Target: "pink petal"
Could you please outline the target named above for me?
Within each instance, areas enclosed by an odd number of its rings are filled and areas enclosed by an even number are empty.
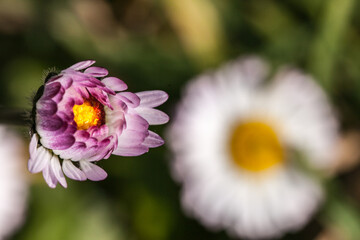
[[[149,126],[149,124],[144,118],[139,115],[135,114],[126,114],[125,117],[126,125],[126,129],[130,129],[140,131],[147,131]]]
[[[140,107],[136,109],[139,115],[145,119],[150,125],[158,125],[167,123],[169,120],[169,116],[163,112],[157,109],[147,108],[141,108]]]
[[[62,168],[66,176],[70,178],[71,179],[80,181],[84,181],[87,179],[84,173],[85,172],[83,172],[73,164],[70,160],[67,159],[63,161]]]
[[[129,92],[123,92],[116,94],[116,97],[120,99],[124,102],[129,106],[133,108],[138,107],[140,103],[140,99],[136,94]]]
[[[60,151],[54,150],[54,153],[58,155],[63,159],[70,159],[74,161],[78,161],[82,159],[83,159],[84,152],[86,149],[86,144],[83,142],[75,142],[75,143],[71,148],[64,150]]]
[[[82,61],[75,64],[69,67],[70,68],[76,70],[81,70],[86,68],[94,64],[96,62],[93,60],[85,60],[87,61]]]
[[[134,114],[129,114],[127,115],[126,116],[126,127],[122,132],[118,133],[118,146],[121,147],[130,147],[137,146],[143,143],[144,139],[148,136],[148,127],[149,125],[147,121],[138,115]]]
[[[151,131],[149,131],[149,134],[145,139],[143,143],[143,145],[148,146],[146,147],[153,148],[158,147],[164,144],[164,140],[157,134]]]
[[[64,150],[70,148],[75,142],[75,137],[69,134],[70,135],[62,135],[55,137],[51,137],[43,138],[42,137],[41,142],[44,146],[54,150]]]
[[[119,78],[113,77],[106,77],[108,78],[104,78],[102,81],[106,86],[114,91],[123,91],[127,89],[128,88],[126,84],[121,80]]]
[[[61,84],[58,82],[53,82],[55,83],[47,84],[44,91],[43,98],[45,98],[49,99],[54,97],[60,92],[61,88]]]
[[[104,68],[98,67],[89,67],[91,68],[87,68],[84,72],[84,73],[89,74],[95,77],[103,77],[108,75],[108,70]]]
[[[157,90],[153,90],[155,91],[145,91],[136,93],[136,94],[140,99],[140,106],[143,107],[156,107],[164,103],[168,98],[169,97],[167,93],[163,91]]]
[[[107,174],[103,169],[96,165],[91,163],[84,160],[80,161],[80,167],[85,174],[88,179],[93,181],[97,181],[104,180],[107,176]]]
[[[140,145],[142,143],[143,143],[148,134],[148,131],[144,132],[133,130],[125,130],[120,136],[118,139],[118,146],[121,147],[128,147]]]
[[[60,82],[62,86],[66,89],[68,89],[71,85],[72,87],[73,82],[72,78],[68,76],[64,76],[63,78],[62,76],[61,82]]]
[[[28,168],[31,173],[36,173],[40,172],[49,165],[51,157],[52,157],[51,153],[46,149],[44,147],[40,146],[37,150],[36,157],[34,158],[30,158],[28,162]]]
[[[112,154],[118,155],[121,156],[138,156],[143,154],[149,151],[148,147],[141,145],[137,146],[127,147],[119,147],[114,150]]]
[[[57,112],[57,103],[50,99],[43,98],[39,100],[36,105],[37,111],[37,113],[43,116],[51,116]]]
[[[67,188],[67,183],[63,173],[62,170],[59,160],[59,158],[55,155],[52,156],[50,163],[50,169],[53,173],[58,182],[65,188]]]
[[[112,109],[114,108],[111,106],[110,101],[108,95],[101,90],[97,88],[88,88],[87,91],[101,103],[104,105],[108,106],[111,110]]]
[[[50,164],[45,168],[44,168],[43,172],[43,176],[46,182],[50,188],[55,188],[58,182],[52,170],[51,169]]]

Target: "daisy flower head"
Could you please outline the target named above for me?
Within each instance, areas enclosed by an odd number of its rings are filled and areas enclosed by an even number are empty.
[[[107,77],[108,71],[104,68],[91,66],[96,62],[90,60],[77,63],[57,74],[49,74],[44,84],[38,91],[34,99],[32,114],[33,121],[31,142],[29,147],[30,157],[28,164],[29,171],[33,173],[42,172],[46,183],[53,189],[59,182],[63,187],[67,187],[65,176],[72,179],[82,181],[87,179],[97,181],[105,179],[108,174],[95,163],[100,160],[109,158],[111,154],[122,156],[136,156],[146,153],[151,148],[161,146],[164,142],[160,136],[148,129],[150,125],[157,125],[166,123],[169,119],[167,115],[161,111],[153,108],[162,104],[169,98],[165,92],[159,90],[134,93],[126,91],[127,85],[121,80],[115,77]]]
[[[212,229],[225,229],[231,235],[253,239],[273,238],[278,237],[289,231],[296,231],[306,224],[323,198],[323,193],[320,183],[305,169],[310,168],[320,171],[325,169],[333,160],[333,151],[337,136],[337,121],[323,91],[315,83],[310,77],[296,70],[287,68],[278,71],[273,78],[268,81],[268,65],[257,57],[249,57],[234,61],[214,72],[201,75],[189,83],[178,106],[175,117],[168,131],[168,141],[173,154],[172,167],[174,178],[182,184],[182,204],[186,213],[196,218],[206,226]],[[301,167],[300,157],[308,167]]]
[[[1,164],[0,173],[0,196],[1,194],[0,203],[0,239],[6,239],[17,229],[18,229],[25,219],[25,214],[27,199],[28,186],[25,175],[25,169],[23,169],[23,161],[26,161],[24,145],[20,138],[9,129],[3,125],[0,125],[0,160]]]

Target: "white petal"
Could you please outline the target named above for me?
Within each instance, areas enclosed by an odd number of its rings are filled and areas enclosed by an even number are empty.
[[[50,165],[51,168],[50,168],[53,173],[53,174],[60,184],[65,188],[67,188],[67,183],[63,173],[61,167],[59,160],[59,158],[55,155],[51,158]]]
[[[50,164],[48,164],[43,170],[43,176],[46,182],[50,188],[55,188],[57,184],[58,181],[54,175],[52,170],[51,169]]]
[[[96,165],[91,163],[84,160],[81,160],[80,163],[80,167],[83,171],[88,179],[93,181],[97,181],[104,180],[107,176],[107,174],[103,169]]]
[[[67,159],[63,161],[62,167],[65,175],[70,178],[76,180],[80,181],[84,181],[87,179],[84,173],[85,172],[83,172],[73,164],[70,160]]]
[[[30,158],[35,159],[36,155],[37,146],[38,142],[39,138],[38,140],[38,136],[36,133],[34,134],[33,135],[30,142],[29,149],[30,154]]]
[[[37,148],[36,158],[30,158],[28,162],[28,168],[31,173],[37,173],[41,171],[49,165],[51,157],[52,157],[51,153],[46,149],[43,147],[41,146]]]

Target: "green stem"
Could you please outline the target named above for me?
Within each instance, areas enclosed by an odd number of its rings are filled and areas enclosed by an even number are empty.
[[[325,205],[322,217],[325,224],[332,226],[340,230],[345,235],[346,239],[353,240],[359,239],[360,233],[360,216],[358,207],[352,202],[350,198],[345,195],[341,190],[340,185],[333,181],[328,187],[328,196],[327,201]]]
[[[312,73],[320,82],[326,90],[330,91],[333,84],[332,79],[334,64],[340,48],[342,37],[349,23],[355,0],[326,0],[323,15],[320,21],[319,30],[315,38],[311,51],[309,61],[309,69]]]

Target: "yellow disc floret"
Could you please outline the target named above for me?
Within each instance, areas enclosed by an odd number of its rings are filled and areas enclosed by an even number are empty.
[[[74,105],[73,109],[74,117],[74,121],[76,122],[78,131],[79,130],[85,130],[93,126],[100,126],[103,122],[104,115],[103,106],[98,101],[93,99],[88,99],[90,100],[85,100],[83,104],[79,105]]]
[[[268,169],[273,166],[280,163],[284,160],[284,156],[283,149],[275,133],[271,127],[261,122],[245,122],[236,126],[230,139],[230,153],[236,165],[243,169],[254,172],[262,171]]]

